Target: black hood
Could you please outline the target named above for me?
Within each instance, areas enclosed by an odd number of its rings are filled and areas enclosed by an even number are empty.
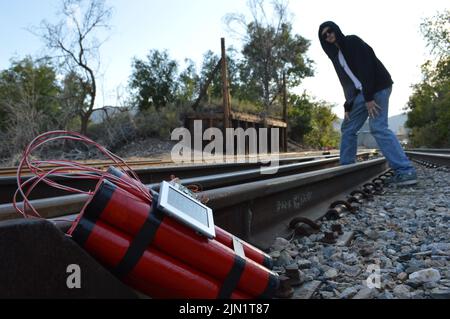
[[[344,51],[346,47],[345,43],[347,39],[340,29],[338,25],[331,21],[327,21],[320,25],[318,35],[323,49],[330,59],[335,69],[341,84],[343,88],[345,97],[347,102],[353,100],[357,94],[355,86],[353,82],[349,77],[343,68],[340,64],[338,59],[338,55],[339,49],[333,44],[331,44],[322,39],[321,33],[325,27],[331,27],[335,32],[336,40],[345,57],[345,53]],[[351,107],[346,106],[346,111]]]
[[[338,48],[333,44],[331,44],[327,42],[322,38],[321,34],[324,28],[328,27],[332,28],[335,32],[337,44],[338,43],[342,49],[343,45],[344,47],[344,42],[345,36],[342,32],[337,24],[331,21],[326,21],[320,25],[318,33],[321,45],[323,49],[330,59],[332,59],[336,57],[338,53]]]

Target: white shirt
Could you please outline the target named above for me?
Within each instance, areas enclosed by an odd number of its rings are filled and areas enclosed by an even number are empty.
[[[353,82],[356,88],[362,91],[362,85],[360,81],[358,79],[353,73],[349,67],[340,49],[338,53],[338,58],[341,65],[347,74]]]

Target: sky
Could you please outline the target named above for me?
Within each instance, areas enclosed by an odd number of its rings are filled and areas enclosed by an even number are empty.
[[[420,66],[428,57],[428,50],[419,29],[422,18],[432,16],[439,10],[450,8],[450,2],[446,0],[413,0],[409,1],[391,0],[366,1],[356,0],[342,0],[338,1],[322,0],[291,0],[288,5],[292,14],[293,32],[312,41],[307,54],[310,59],[314,60],[315,76],[304,80],[294,91],[298,93],[306,91],[317,99],[326,101],[336,105],[333,110],[341,119],[344,114],[343,106],[344,99],[343,92],[331,63],[322,50],[317,35],[318,26],[324,21],[332,20],[340,26],[344,34],[356,34],[369,44],[389,71],[394,81],[394,86],[390,102],[390,116],[402,113],[411,93],[411,85],[421,80]],[[100,52],[102,66],[99,81],[100,90],[96,105],[100,107],[106,105],[115,105],[119,103],[117,97],[125,92],[131,72],[131,62],[134,57],[145,58],[150,49],[167,50],[172,58],[177,60],[182,67],[186,58],[192,59],[199,67],[204,53],[208,50],[220,54],[220,38],[225,36],[227,45],[239,49],[242,43],[227,31],[223,18],[228,13],[236,13],[249,14],[245,0],[107,0],[107,5],[113,7],[112,26],[108,39],[103,45]],[[56,21],[60,0],[0,0],[0,70],[8,68],[11,60],[25,57],[26,55],[41,56],[47,52],[41,40],[28,30],[37,28],[42,20]]]

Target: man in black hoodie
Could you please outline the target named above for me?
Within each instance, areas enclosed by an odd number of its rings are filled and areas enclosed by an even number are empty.
[[[345,117],[341,129],[342,135],[340,151],[340,160],[342,165],[355,163],[357,150],[357,134],[369,115],[369,123],[371,132],[391,167],[395,171],[395,175],[391,181],[399,185],[411,185],[417,183],[416,171],[406,156],[396,137],[388,127],[388,104],[393,82],[389,73],[381,62],[376,56],[372,48],[361,39],[354,35],[345,36],[334,22],[328,21],[319,26],[319,37],[323,49],[332,62],[344,91],[345,99]]]

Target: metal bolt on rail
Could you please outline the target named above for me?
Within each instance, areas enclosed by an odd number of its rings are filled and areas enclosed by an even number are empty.
[[[291,285],[291,280],[288,276],[282,275],[280,276],[279,277],[279,287],[275,295],[276,298],[289,298],[293,296],[294,290]]]

